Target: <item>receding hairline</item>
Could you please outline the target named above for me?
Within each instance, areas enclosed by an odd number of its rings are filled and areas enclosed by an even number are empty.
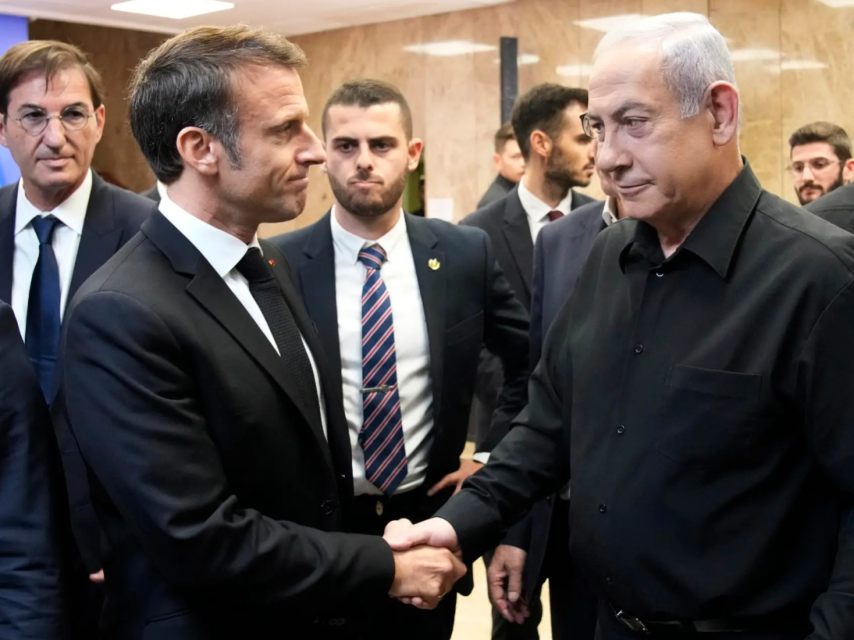
[[[329,125],[330,115],[333,109],[341,108],[344,109],[357,109],[363,111],[369,111],[376,108],[396,107],[398,112],[397,117],[404,135],[404,139],[408,142],[415,137],[407,131],[407,126],[405,112],[401,104],[394,100],[390,100],[364,106],[357,103],[348,104],[346,103],[332,103],[327,106],[322,117],[324,120],[322,123],[322,128],[325,140],[329,139]],[[385,136],[376,136],[378,138]]]

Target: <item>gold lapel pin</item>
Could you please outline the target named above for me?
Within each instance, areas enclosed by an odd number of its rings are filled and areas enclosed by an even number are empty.
[[[441,266],[439,261],[437,259],[433,258],[428,261],[428,265],[431,270],[438,270]]]

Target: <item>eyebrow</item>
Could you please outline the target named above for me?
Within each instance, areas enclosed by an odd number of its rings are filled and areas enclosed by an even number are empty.
[[[378,137],[369,138],[368,141],[370,143],[379,143],[377,142],[393,143],[397,142],[397,138],[393,136],[376,136]],[[353,143],[358,142],[357,138],[342,136],[338,136],[332,139],[332,143],[340,143],[344,142]]]
[[[27,103],[20,106],[18,110],[29,109],[37,109],[43,111],[45,111],[44,107],[31,103]],[[88,108],[87,104],[81,101],[80,101],[64,106],[61,110],[63,111],[69,108],[79,107],[83,107]]]
[[[626,113],[632,110],[640,110],[649,114],[652,110],[651,107],[643,103],[636,101],[626,101],[611,115],[616,120],[622,118]],[[589,114],[589,118],[592,120],[601,120],[600,116]]]

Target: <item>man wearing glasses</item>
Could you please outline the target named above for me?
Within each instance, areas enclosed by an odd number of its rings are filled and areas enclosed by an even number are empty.
[[[11,305],[30,360],[48,404],[52,401],[61,322],[66,305],[83,282],[135,234],[153,207],[148,200],[103,182],[90,168],[96,146],[102,135],[105,118],[102,79],[79,48],[55,41],[29,41],[11,47],[0,59],[0,143],[9,149],[22,174],[19,182],[0,189],[0,300]],[[55,425],[68,481],[75,534],[88,573],[97,572],[101,566],[98,525],[90,506],[85,474],[72,471],[83,467],[72,438],[59,420]],[[91,622],[97,619],[97,595],[91,594],[74,611]],[[81,633],[81,637],[95,637],[93,630]],[[82,563],[77,572],[86,581]],[[79,595],[87,589],[73,589]]]
[[[802,206],[814,201],[843,185],[848,184],[854,176],[854,159],[852,159],[850,140],[845,130],[835,124],[820,121],[803,126],[792,134],[789,140],[791,151],[791,164],[789,169],[793,177],[796,194]]]

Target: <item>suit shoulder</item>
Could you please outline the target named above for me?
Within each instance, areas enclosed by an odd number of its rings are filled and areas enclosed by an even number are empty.
[[[109,184],[106,185],[112,194],[116,214],[123,222],[123,226],[128,227],[135,227],[138,229],[142,222],[156,210],[157,206],[153,201],[140,195],[113,185]]]
[[[126,243],[108,260],[87,279],[80,288],[75,296],[75,301],[95,292],[107,290],[113,290],[120,291],[124,281],[139,283],[140,279],[137,275],[141,272],[151,272],[146,268],[141,269],[136,268],[147,248],[153,248],[145,235],[140,233],[136,235]]]
[[[466,216],[461,220],[460,225],[478,227],[483,228],[493,226],[503,219],[506,196],[494,201]]]
[[[827,211],[834,211],[845,210],[854,215],[854,184],[850,184],[838,188],[808,204],[804,208],[814,214],[819,215]]]
[[[305,227],[268,238],[266,240],[290,259],[298,252],[299,252],[308,240],[314,228],[320,222],[316,222]]]
[[[441,241],[450,242],[463,243],[467,245],[476,245],[481,246],[488,241],[488,236],[484,230],[476,226],[449,223],[443,220],[424,218],[421,222],[425,224]]]

